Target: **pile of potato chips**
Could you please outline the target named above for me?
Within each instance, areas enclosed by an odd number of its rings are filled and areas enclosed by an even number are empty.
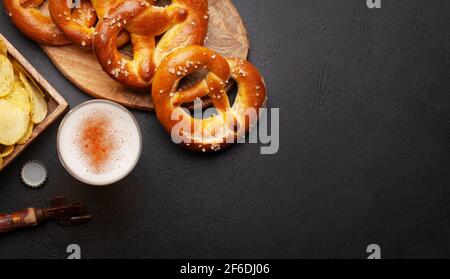
[[[32,136],[34,126],[42,122],[47,115],[47,103],[43,94],[35,83],[33,79],[29,78],[26,72],[20,64],[15,59],[9,59],[5,43],[0,38],[0,169],[2,168],[3,160],[14,151],[15,146],[25,144]]]

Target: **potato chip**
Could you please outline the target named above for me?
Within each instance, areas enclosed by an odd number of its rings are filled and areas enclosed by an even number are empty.
[[[6,56],[0,55],[0,97],[6,96],[7,95],[12,91],[14,84],[14,70],[12,65],[8,58]]]
[[[4,158],[0,157],[0,171],[2,169],[3,163],[3,159]]]
[[[29,124],[28,128],[25,134],[17,143],[17,144],[21,145],[26,143],[31,137],[33,132],[34,124],[31,120],[29,123]]]
[[[31,102],[30,95],[27,90],[23,87],[23,85],[21,81],[16,81],[14,85],[13,91],[10,94],[3,98],[3,99],[16,106],[20,108],[30,114],[31,110]]]
[[[20,72],[24,72],[26,70],[17,62],[18,61],[13,59],[12,61],[11,59],[11,63],[12,63],[15,75],[18,77],[18,76]]]
[[[31,97],[32,115],[32,119],[33,123],[38,124],[42,122],[45,118],[47,115],[48,110],[47,105],[45,98],[44,98],[36,87],[30,84],[27,77],[21,71],[19,74],[20,79],[25,86],[26,90],[27,90]]]
[[[0,38],[0,55],[8,56],[7,55],[7,50],[6,43],[2,40]]]
[[[14,70],[16,75],[18,75],[22,72],[31,84],[32,85],[34,85],[33,89],[36,89],[39,94],[40,92],[41,96],[45,97],[45,94],[36,82],[25,69],[21,64],[19,64],[17,60],[12,60],[11,62],[13,65]]]
[[[15,145],[11,145],[7,146],[3,145],[0,145],[0,158],[3,158],[8,156],[14,151]]]
[[[13,145],[23,137],[27,131],[30,119],[30,116],[28,112],[13,104],[4,99],[0,99],[0,144],[7,145]]]
[[[40,93],[41,96],[45,98],[45,94],[36,82],[28,73],[22,65],[17,62],[17,60],[12,60],[11,62],[13,66],[16,78],[19,78],[20,73],[24,74],[27,79],[31,84],[32,86],[34,85],[33,89],[36,89],[38,93]]]

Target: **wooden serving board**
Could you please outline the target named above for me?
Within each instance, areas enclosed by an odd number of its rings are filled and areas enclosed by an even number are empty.
[[[83,50],[75,46],[58,47],[42,46],[43,50],[63,75],[82,91],[96,98],[107,99],[121,104],[129,108],[154,111],[154,107],[149,91],[140,91],[127,88],[110,78],[102,69],[92,52]],[[237,10],[231,0],[209,0],[210,19],[209,26],[208,37],[205,45],[226,57],[247,58],[249,50],[249,41],[246,29],[242,20]],[[170,0],[159,1],[165,3],[170,3]]]
[[[15,59],[28,73],[30,77],[32,77],[36,85],[40,87],[41,91],[44,92],[46,100],[48,104],[48,114],[44,121],[35,126],[31,138],[23,145],[17,145],[12,153],[4,159],[3,165],[0,165],[0,171],[6,167],[20,154],[46,129],[61,116],[68,107],[68,103],[64,99],[42,76],[20,53],[5,37],[0,34],[0,39],[5,42],[8,50],[8,55],[10,59]]]

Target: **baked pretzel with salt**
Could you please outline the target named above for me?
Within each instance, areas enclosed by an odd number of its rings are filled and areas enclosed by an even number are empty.
[[[48,4],[47,0],[3,0],[3,2],[6,12],[10,17],[14,24],[26,35],[30,38],[39,43],[47,45],[58,46],[70,44],[71,42],[55,24],[49,14]],[[82,20],[81,14],[87,11],[82,10],[82,12],[75,15],[73,20]]]
[[[248,61],[240,59],[226,59],[209,49],[201,46],[188,46],[188,47],[174,51],[161,63],[155,75],[152,87],[152,95],[158,120],[171,135],[173,140],[192,150],[202,152],[211,152],[221,150],[245,135],[257,122],[259,115],[259,110],[266,104],[266,86],[263,78],[257,69]],[[192,117],[190,112],[181,106],[187,104],[206,96],[210,98],[217,112],[213,115],[200,118]],[[182,79],[200,70],[207,70],[206,78],[200,81],[194,87],[184,90],[178,90],[178,85]],[[238,90],[234,104],[231,106],[225,87],[231,78],[237,82]]]
[[[63,32],[65,36],[71,40],[74,44],[83,48],[90,49],[92,48],[92,41],[95,30],[95,25],[104,18],[113,7],[125,0],[78,0],[72,5],[68,5],[66,0],[49,0],[49,11],[52,18],[57,27]],[[118,47],[122,46],[129,42],[129,37],[126,32],[122,32],[118,37]],[[79,20],[79,17],[83,17],[85,20]]]
[[[203,45],[208,30],[208,0],[173,0],[171,4],[165,7],[156,6],[141,0],[127,0],[114,7],[104,19],[97,25],[93,41],[95,54],[104,71],[111,77],[125,86],[136,88],[147,88],[151,86],[152,80],[157,67],[166,56],[176,49],[195,44]],[[129,58],[118,50],[117,37],[124,29],[130,33],[133,49],[133,57]],[[157,44],[155,38],[162,35]]]

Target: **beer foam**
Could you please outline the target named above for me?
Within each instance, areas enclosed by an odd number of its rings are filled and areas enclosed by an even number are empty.
[[[117,182],[129,174],[136,164],[139,158],[141,152],[142,144],[141,134],[136,122],[132,116],[120,106],[110,102],[102,101],[94,101],[81,105],[68,114],[61,125],[58,137],[58,149],[61,160],[68,171],[77,179],[87,184],[96,185],[106,185]],[[102,163],[101,168],[94,167],[88,155],[83,148],[83,128],[87,122],[93,119],[102,119],[108,123],[105,135],[109,137],[108,141],[112,144],[106,161]]]

